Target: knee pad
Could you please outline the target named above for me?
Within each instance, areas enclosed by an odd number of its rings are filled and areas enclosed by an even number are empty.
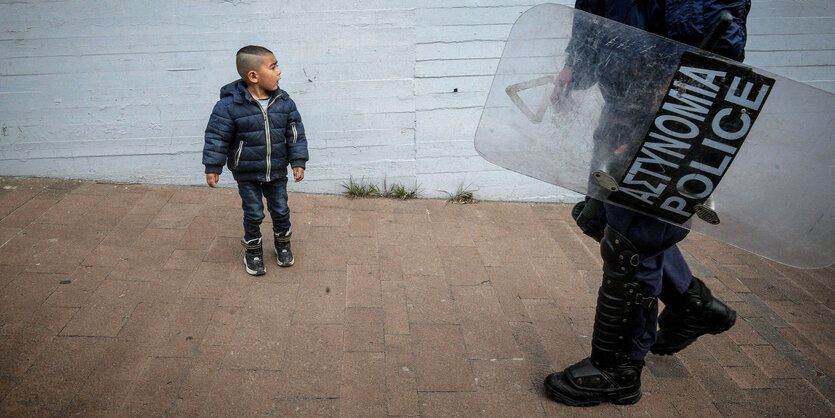
[[[606,225],[600,244],[604,274],[608,277],[616,280],[627,281],[635,281],[635,272],[639,262],[639,257],[637,249],[625,236],[610,226]]]

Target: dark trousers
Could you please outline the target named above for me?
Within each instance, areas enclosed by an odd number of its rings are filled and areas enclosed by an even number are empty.
[[[267,200],[267,208],[271,216],[275,233],[286,231],[290,229],[290,211],[287,203],[288,197],[286,187],[288,180],[286,176],[269,182],[254,182],[238,181],[238,188],[242,201],[242,206],[244,214],[244,239],[248,241],[261,237],[260,226],[265,216],[263,198]]]
[[[605,223],[627,237],[639,251],[639,264],[636,270],[636,278],[642,287],[642,293],[646,296],[658,296],[664,286],[673,286],[678,293],[682,293],[689,287],[693,275],[676,244],[686,237],[688,230],[621,207],[606,203],[590,224],[602,227]],[[638,311],[630,356],[634,359],[643,359],[656,340],[657,334],[657,305],[650,309],[642,308]]]

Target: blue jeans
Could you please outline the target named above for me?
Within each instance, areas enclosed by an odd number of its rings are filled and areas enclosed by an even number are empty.
[[[269,182],[257,182],[238,181],[238,188],[242,201],[242,206],[244,214],[244,239],[248,241],[261,237],[260,226],[265,216],[262,195],[267,201],[267,207],[273,222],[273,229],[275,233],[286,231],[290,229],[290,211],[287,203],[288,197],[286,187],[288,180],[286,176]]]

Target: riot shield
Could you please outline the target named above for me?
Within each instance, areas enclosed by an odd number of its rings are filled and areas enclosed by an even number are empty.
[[[476,132],[475,147],[483,157],[499,166],[685,227],[784,264],[805,268],[827,267],[835,261],[835,143],[832,139],[835,95],[653,34],[565,6],[545,4],[526,11],[512,27]],[[570,83],[563,68],[571,68]]]

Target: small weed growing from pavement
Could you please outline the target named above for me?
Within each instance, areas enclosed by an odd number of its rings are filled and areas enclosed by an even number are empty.
[[[449,197],[447,200],[448,202],[460,204],[470,204],[479,202],[474,197],[474,191],[469,189],[470,185],[466,186],[462,183],[454,193],[444,191]]]
[[[348,182],[341,185],[345,190],[344,194],[350,198],[374,197],[380,194],[378,187],[362,178],[358,183],[351,175]]]
[[[348,182],[341,185],[345,190],[344,195],[350,198],[369,198],[378,197],[398,199],[411,199],[419,197],[419,187],[416,185],[412,187],[408,187],[398,183],[395,183],[389,188],[384,177],[382,187],[377,186],[377,185],[363,179],[358,182],[351,177]]]
[[[401,184],[395,184],[392,185],[390,189],[386,191],[387,197],[402,199],[410,199],[418,197],[418,188],[416,185],[410,188],[408,188]]]

